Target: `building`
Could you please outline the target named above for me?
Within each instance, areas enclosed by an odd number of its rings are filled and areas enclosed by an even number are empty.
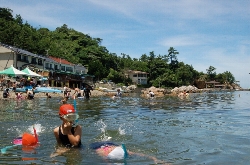
[[[207,88],[223,88],[226,86],[224,85],[219,83],[221,82],[213,81],[208,81],[210,82],[205,82],[206,89]]]
[[[140,71],[138,71],[128,70],[125,75],[131,79],[134,84],[138,84],[145,85],[147,84],[147,77],[148,73]]]
[[[47,84],[53,87],[62,87],[66,85],[72,88],[78,87],[82,87],[84,83],[93,84],[93,76],[87,74],[88,70],[89,69],[79,64],[74,64],[67,61],[67,60],[50,56],[46,57],[46,56],[39,55],[17,48],[7,45],[0,43],[0,70],[4,70],[12,65],[17,69],[22,70],[28,67],[33,71],[43,76],[42,80],[38,81],[38,83],[44,83],[45,80]]]

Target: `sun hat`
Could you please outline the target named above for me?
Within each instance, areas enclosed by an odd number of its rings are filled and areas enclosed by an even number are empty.
[[[73,105],[69,104],[65,104],[61,106],[59,110],[59,115],[61,116],[66,115],[70,113],[75,113],[75,110]]]

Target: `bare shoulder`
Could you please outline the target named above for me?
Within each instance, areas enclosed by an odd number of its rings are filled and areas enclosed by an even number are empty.
[[[59,131],[59,127],[57,127],[54,129],[54,133],[58,133]]]

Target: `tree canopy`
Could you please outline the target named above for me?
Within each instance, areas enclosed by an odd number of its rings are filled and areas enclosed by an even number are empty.
[[[153,51],[149,52],[149,55],[143,54],[138,58],[132,58],[127,54],[123,53],[119,56],[115,53],[109,52],[106,47],[101,45],[102,39],[100,38],[92,38],[90,35],[80,32],[68,27],[68,25],[64,24],[52,31],[44,27],[34,28],[27,22],[24,23],[22,18],[20,15],[12,16],[12,10],[7,8],[0,8],[0,42],[6,44],[20,48],[37,54],[46,56],[47,55],[63,58],[73,63],[88,66],[89,70],[88,74],[94,75],[96,80],[107,79],[111,80],[116,83],[130,84],[131,80],[124,76],[127,70],[136,70],[150,73],[149,74],[148,81],[149,86],[173,87],[177,86],[194,84],[192,83],[198,79],[202,79],[206,81],[211,80],[217,80],[221,82],[228,82],[233,83],[235,80],[233,75],[228,71],[226,71],[217,75],[215,71],[217,68],[210,66],[207,70],[207,74],[197,71],[190,65],[178,61],[177,56],[179,53],[174,47],[170,47],[167,54],[163,55],[156,55]]]

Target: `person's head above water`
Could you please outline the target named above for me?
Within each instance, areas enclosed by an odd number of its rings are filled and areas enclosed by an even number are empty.
[[[106,157],[109,159],[123,159],[127,157],[128,155],[128,153],[124,144],[120,145],[118,145],[110,141],[104,141],[100,142],[95,142],[90,144],[90,148],[93,149],[95,149],[98,154],[98,155]]]
[[[116,159],[120,160],[126,158],[127,156],[127,152],[125,147],[121,146],[116,146],[107,156],[107,158],[112,159]]]
[[[62,104],[64,105],[60,106],[59,112],[59,116],[62,118],[67,120],[68,121],[73,121],[77,120],[79,116],[75,113],[75,110],[73,105],[69,104]]]
[[[61,106],[60,105],[59,114],[61,116],[66,115],[70,113],[75,113],[75,109],[74,109],[73,105],[69,104],[65,104]]]

